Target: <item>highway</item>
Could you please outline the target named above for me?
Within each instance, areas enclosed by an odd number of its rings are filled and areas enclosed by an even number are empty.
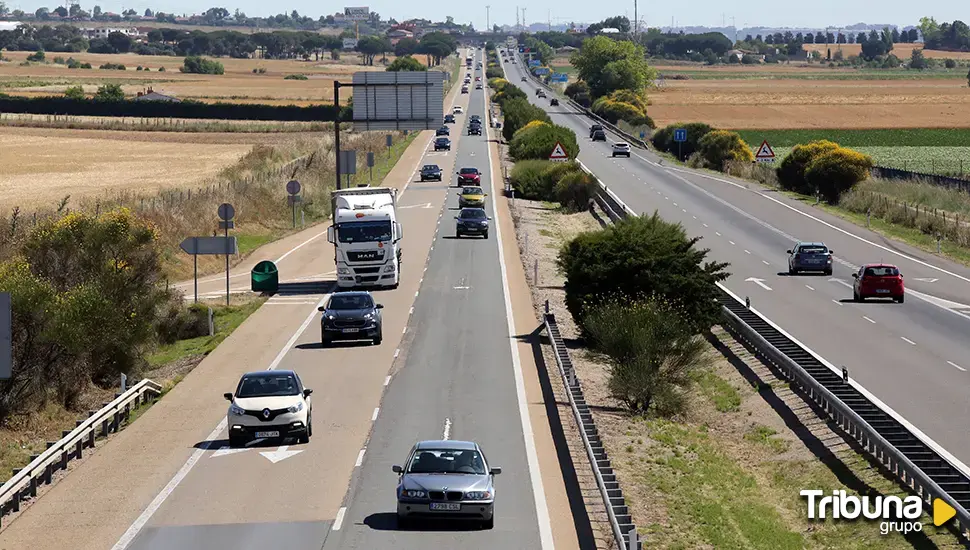
[[[547,110],[555,123],[572,128],[581,142],[580,161],[634,211],[649,214],[656,210],[666,220],[682,223],[691,236],[702,236],[699,246],[711,248],[710,259],[731,262],[726,286],[740,297],[749,296],[752,306],[836,367],[846,366],[851,377],[952,455],[951,461],[970,462],[970,446],[961,421],[970,410],[970,280],[970,269],[890,240],[757,185],[732,178],[663,164],[656,154],[635,148],[632,158],[611,158],[611,145],[587,140],[590,121],[563,101],[559,107],[550,107],[549,100],[536,98],[534,81],[522,82],[524,63],[520,62],[504,66],[510,82],[524,89],[533,103]],[[862,264],[882,261],[897,264],[905,278],[908,298],[904,304],[852,301],[852,275]],[[823,241],[835,251],[834,276],[787,275],[787,251],[796,240]],[[623,138],[609,135],[610,143]]]

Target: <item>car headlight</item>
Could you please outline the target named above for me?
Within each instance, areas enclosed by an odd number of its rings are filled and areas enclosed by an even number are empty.
[[[334,315],[330,314],[325,314],[324,317],[328,320],[334,320],[336,317]]]
[[[827,263],[832,263],[832,258],[830,257],[827,258]]]
[[[350,269],[348,268],[342,267],[338,267],[337,272],[339,274],[350,274]]]
[[[465,499],[470,500],[486,500],[492,498],[492,493],[489,491],[472,491],[465,493]]]
[[[389,264],[384,268],[384,272],[386,273],[395,271],[395,265],[393,264]]]
[[[373,314],[371,313],[367,313],[363,315],[363,318],[369,320],[373,318]]]
[[[427,493],[422,490],[406,490],[402,493],[408,498],[427,498]]]
[[[289,413],[296,413],[302,411],[304,407],[303,403],[302,401],[288,408],[287,411]]]
[[[241,416],[245,414],[245,410],[233,403],[233,404],[230,405],[229,410],[230,415],[239,416]]]

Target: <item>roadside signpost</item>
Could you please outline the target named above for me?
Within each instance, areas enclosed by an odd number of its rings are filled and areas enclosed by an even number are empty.
[[[385,140],[386,147],[387,149],[388,159],[390,159],[391,155],[391,151],[393,144],[393,138],[392,134],[387,134]]]
[[[351,176],[356,174],[356,167],[357,163],[355,150],[345,150],[340,152],[339,156],[340,168],[340,173],[345,174],[346,176],[346,184],[349,188]],[[338,182],[339,180],[339,173],[338,175]]]
[[[218,215],[220,219],[220,228],[224,229],[225,233],[225,255],[226,277],[226,305],[229,306],[230,294],[230,282],[229,257],[230,253],[229,234],[229,229],[234,228],[234,219],[235,211],[233,206],[228,203],[223,203],[218,208]]]
[[[366,156],[366,160],[369,171],[369,180],[372,184],[373,180],[373,169],[375,162],[375,157],[374,153],[369,151]]]
[[[189,237],[180,243],[180,248],[187,253],[193,255],[194,267],[194,280],[195,302],[198,303],[198,282],[197,259],[198,255],[215,255],[226,254],[228,264],[228,255],[237,253],[237,246],[236,237],[223,237],[215,236],[207,237]]]
[[[12,375],[12,315],[11,296],[9,292],[0,293],[0,380],[10,379]]]
[[[302,201],[302,196],[299,195],[302,186],[298,180],[291,180],[286,185],[286,190],[288,194],[288,202],[292,209],[292,216],[293,228],[296,228],[297,223],[296,220],[297,204]]]
[[[763,162],[775,162],[775,154],[774,152],[766,140],[764,140],[755,156],[756,162],[762,163]]]
[[[687,142],[687,130],[683,128],[679,128],[674,130],[674,140],[678,145],[678,159],[683,161],[682,154],[682,143]]]
[[[557,141],[555,146],[552,152],[549,157],[549,161],[560,162],[565,162],[568,160],[568,156],[565,151],[561,143]]]

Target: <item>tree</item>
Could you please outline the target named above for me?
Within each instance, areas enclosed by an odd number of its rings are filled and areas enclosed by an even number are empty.
[[[132,41],[131,37],[124,33],[115,31],[108,34],[107,40],[112,49],[117,53],[128,53],[130,50],[132,45]]]
[[[94,97],[95,101],[110,102],[124,101],[125,95],[120,85],[118,84],[106,84],[99,87],[95,93]]]
[[[839,144],[826,140],[817,140],[809,143],[796,145],[792,150],[782,161],[776,172],[781,188],[806,195],[812,195],[816,193],[817,189],[811,186],[806,179],[805,174],[808,167],[815,159],[831,151],[839,149]]]
[[[94,17],[98,17],[102,15],[102,9],[99,5],[95,5],[92,11]]]
[[[849,190],[855,185],[869,177],[869,172],[874,163],[872,158],[867,155],[841,147],[819,155],[806,167],[805,178],[809,185],[818,190],[820,196],[831,204],[836,204],[843,193]]]
[[[968,71],[967,78],[968,83],[968,87],[970,87],[970,71]]]
[[[913,28],[908,31],[908,42],[913,43],[917,42],[919,38],[918,31],[917,29]]]
[[[895,43],[900,42],[900,33],[897,28],[893,27],[891,30],[891,38],[894,44]]]
[[[49,20],[50,16],[48,8],[44,7],[38,8],[35,12],[35,17],[40,20]]]
[[[84,91],[82,86],[78,85],[79,86],[72,86],[67,88],[64,93],[64,97],[76,100],[82,100],[86,98]]]
[[[846,36],[843,32],[839,32],[836,38],[836,43],[839,44],[843,44],[847,43]]]
[[[921,70],[927,68],[928,64],[926,59],[921,48],[913,48],[911,53],[910,68],[915,69]]]
[[[627,89],[637,92],[644,90],[656,77],[656,71],[647,65],[642,47],[628,41],[615,41],[605,36],[596,36],[586,40],[579,51],[575,52],[571,59],[572,65],[578,69],[579,78],[589,85],[592,96],[596,98],[620,89]]]
[[[396,59],[387,67],[386,71],[427,71],[427,67],[411,56],[403,56]]]
[[[369,36],[359,39],[356,50],[364,56],[364,65],[373,65],[374,59],[377,55],[387,50],[386,43],[386,39],[374,36]]]
[[[601,230],[582,233],[566,244],[559,254],[557,265],[565,275],[566,306],[579,326],[586,332],[584,321],[588,308],[611,297],[632,300],[651,297],[666,301],[681,312],[682,317],[692,330],[701,331],[709,329],[720,317],[720,306],[716,299],[719,291],[715,283],[727,279],[726,264],[706,260],[710,250],[696,247],[701,237],[688,237],[682,225],[666,222],[656,212],[651,216],[640,216],[624,219]]]
[[[867,35],[863,32],[859,32],[856,38],[856,43],[860,44],[864,44],[867,40]]]
[[[154,15],[151,9],[146,8],[144,12],[143,16],[147,18],[152,18],[155,16]]]
[[[719,171],[724,171],[726,162],[737,162],[750,163],[754,161],[754,157],[750,147],[741,137],[738,133],[725,130],[715,130],[706,134],[699,142],[698,152],[707,167]]]
[[[456,51],[458,43],[453,36],[436,31],[422,35],[417,53],[426,55],[428,59],[428,66],[434,66],[439,65],[444,58]]]
[[[408,56],[418,53],[419,45],[418,41],[415,38],[407,37],[398,41],[394,48],[394,54],[399,57]]]
[[[826,35],[824,34],[820,31],[818,31],[815,36],[815,38],[814,43],[819,44],[827,43],[826,42]]]
[[[0,2],[0,17],[4,17],[8,15],[9,11],[9,10],[5,2],[1,1]]]
[[[80,5],[76,3],[72,3],[69,8],[68,12],[69,16],[73,18],[75,17],[79,17],[83,11]]]
[[[69,13],[67,9],[63,6],[59,6],[53,10],[53,14],[54,13],[59,16],[59,17],[64,18],[68,17]]]
[[[179,70],[184,73],[205,74],[211,74],[220,75],[224,74],[224,66],[220,62],[196,56],[189,56],[184,59],[183,65]]]

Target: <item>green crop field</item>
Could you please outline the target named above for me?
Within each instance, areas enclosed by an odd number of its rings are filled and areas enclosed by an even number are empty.
[[[917,71],[884,69],[845,69],[818,67],[809,67],[802,69],[771,72],[760,70],[710,70],[682,69],[671,67],[664,67],[661,72],[668,79],[676,75],[683,75],[692,80],[807,80],[912,80],[945,79],[966,80],[965,68]],[[656,60],[657,64],[662,66],[665,60]]]
[[[854,148],[863,147],[970,147],[970,128],[907,128],[905,129],[868,129],[864,130],[830,129],[753,130],[736,130],[746,142],[755,147],[766,139],[772,147],[789,147],[820,139],[825,139],[836,142],[843,146]]]

